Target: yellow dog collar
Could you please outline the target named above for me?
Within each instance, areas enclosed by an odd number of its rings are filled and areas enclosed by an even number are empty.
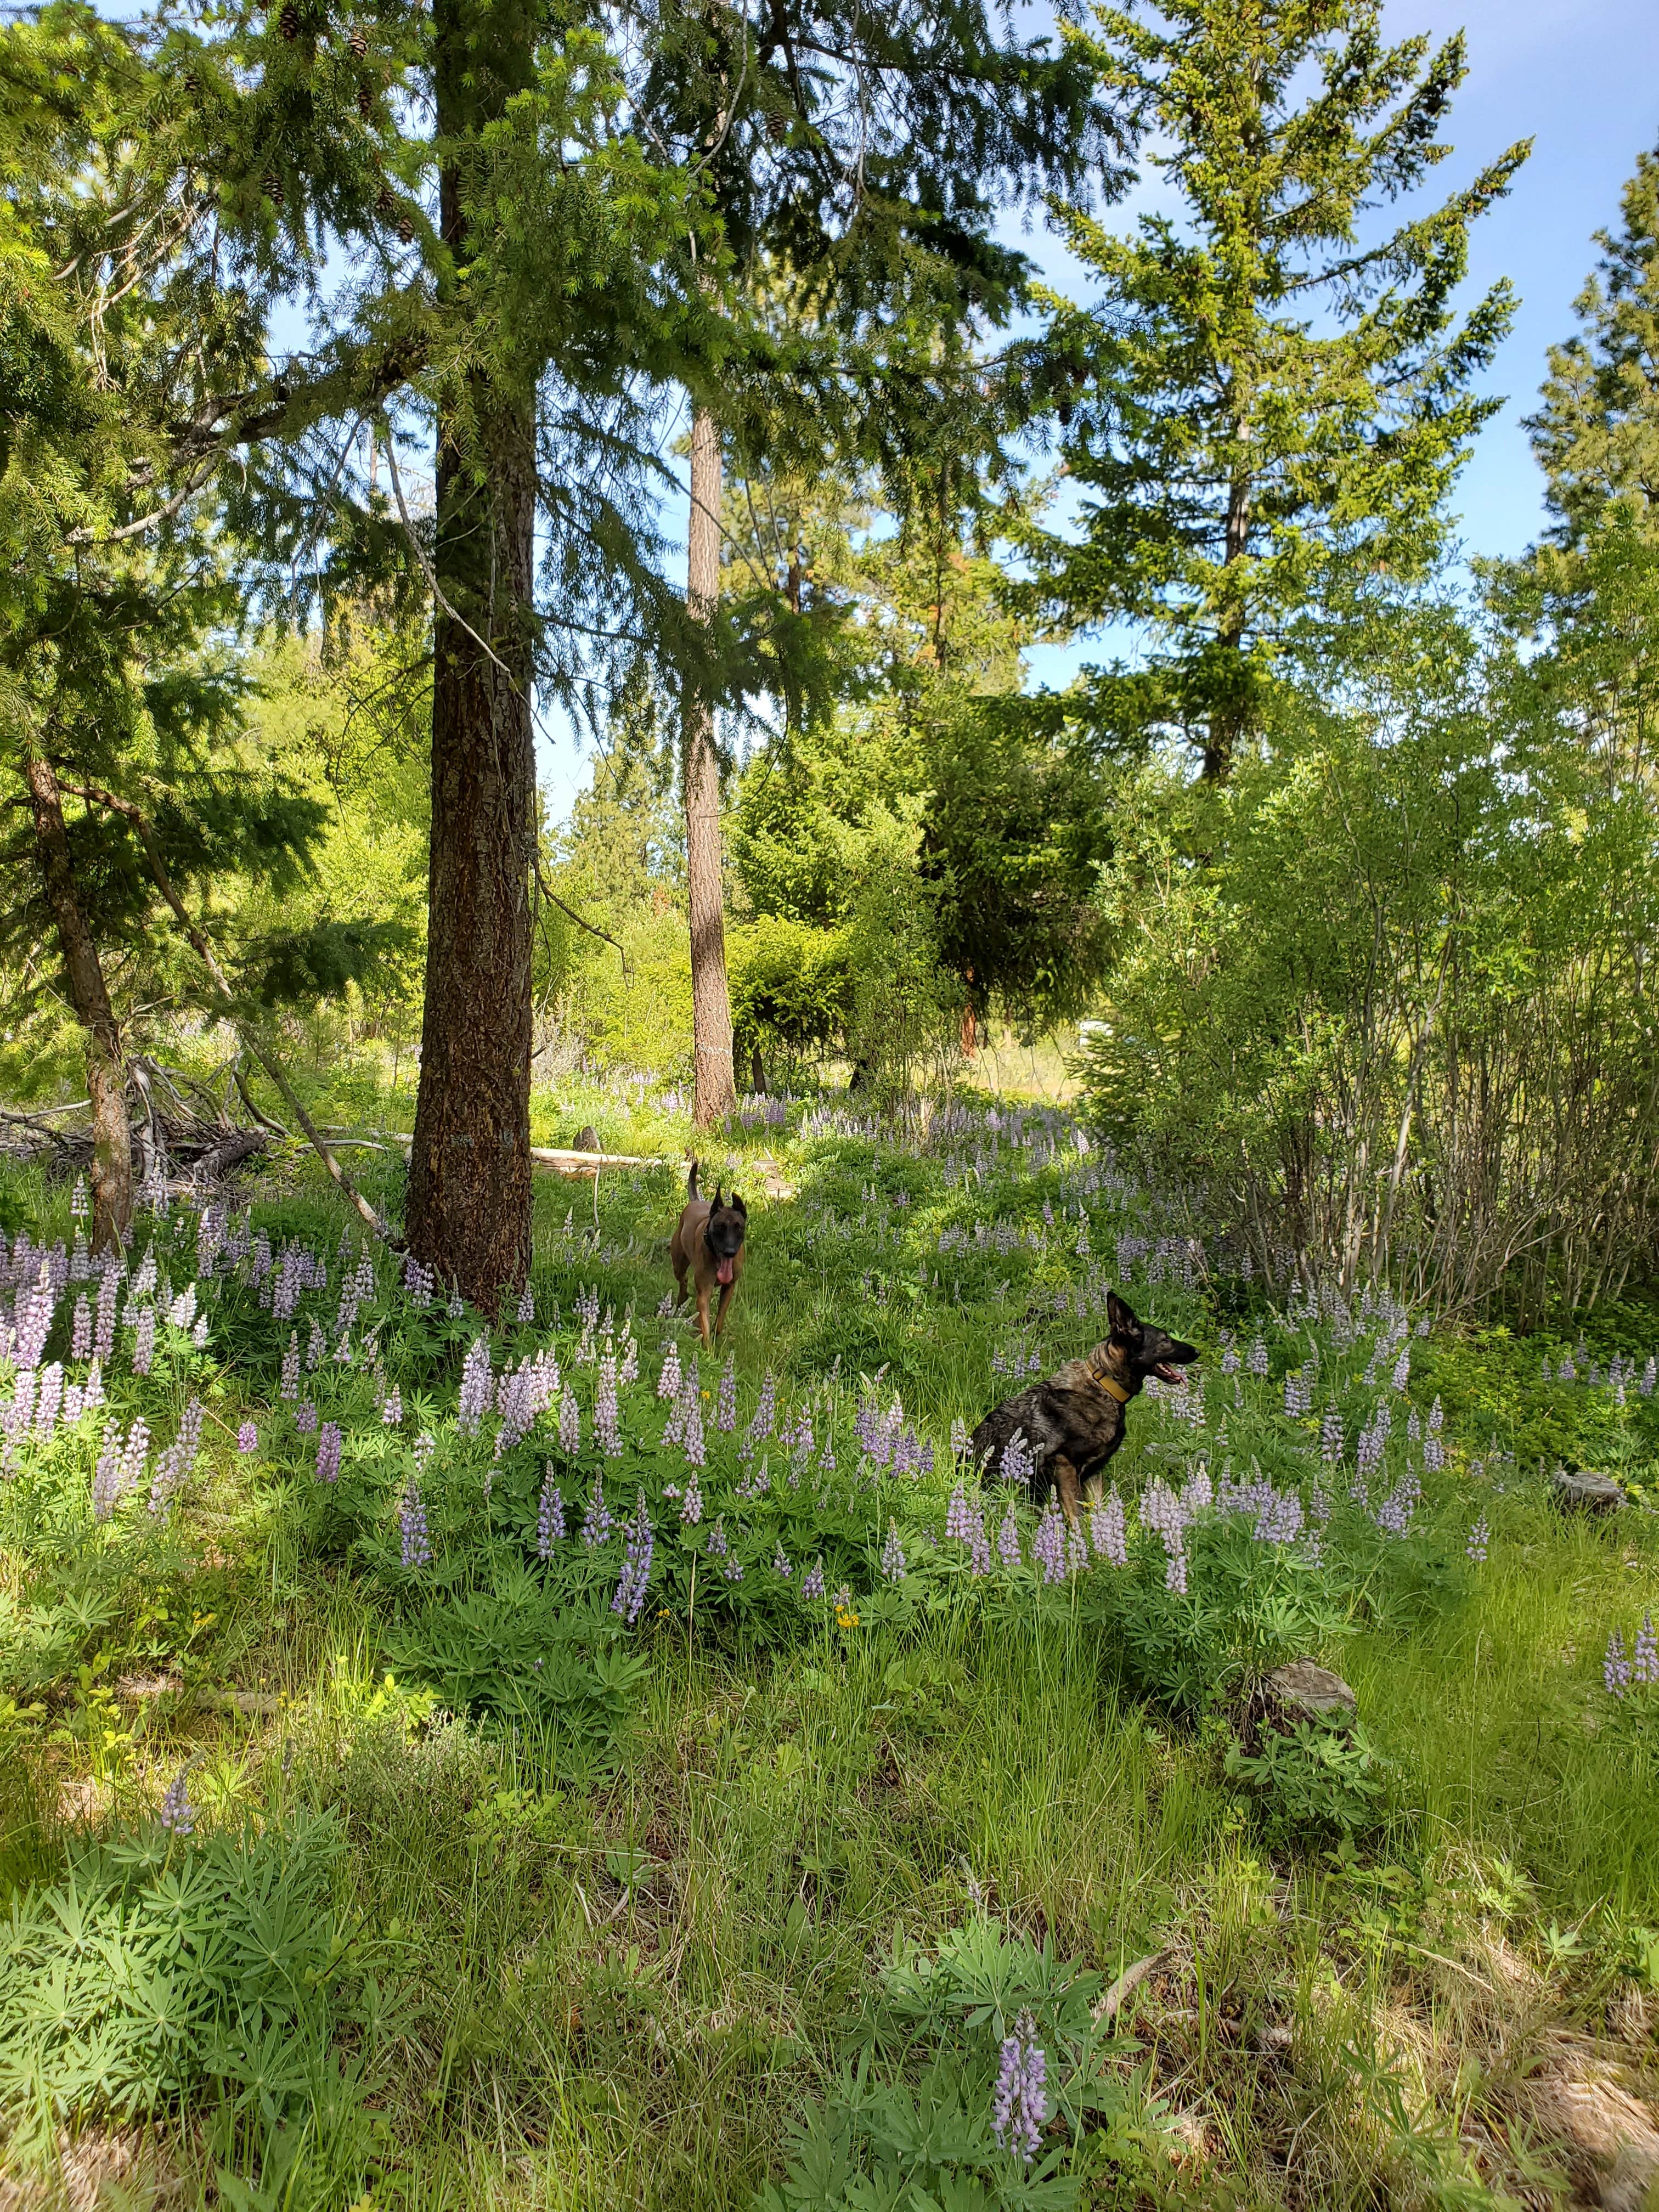
[[[1121,1405],[1126,1405],[1133,1394],[1129,1389],[1111,1378],[1091,1373],[1091,1380],[1098,1389],[1113,1398]]]

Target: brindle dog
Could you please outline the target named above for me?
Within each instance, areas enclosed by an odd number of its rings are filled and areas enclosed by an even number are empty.
[[[705,1346],[710,1341],[709,1303],[716,1286],[720,1292],[714,1327],[716,1336],[723,1333],[727,1308],[744,1267],[747,1206],[735,1191],[724,1201],[718,1184],[712,1201],[698,1195],[696,1161],[692,1161],[688,1181],[688,1201],[675,1228],[671,1243],[671,1257],[678,1287],[677,1307],[688,1299],[687,1278],[690,1274],[701,1338]]]
[[[1075,1520],[1082,1497],[1095,1500],[1103,1494],[1104,1467],[1124,1439],[1127,1404],[1151,1375],[1168,1383],[1184,1383],[1180,1370],[1198,1358],[1196,1348],[1139,1319],[1127,1303],[1113,1292],[1108,1297],[1109,1337],[1085,1356],[1065,1364],[1056,1373],[997,1406],[974,1431],[970,1442],[974,1459],[994,1477],[1000,1470],[1005,1448],[1018,1431],[1035,1460],[1030,1486],[1033,1502],[1041,1506],[1054,1488],[1068,1520]]]

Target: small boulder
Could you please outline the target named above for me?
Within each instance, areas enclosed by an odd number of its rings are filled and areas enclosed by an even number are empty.
[[[1356,1718],[1358,1700],[1355,1692],[1340,1676],[1309,1659],[1297,1659],[1269,1672],[1260,1685],[1263,1705],[1278,1717],[1281,1726],[1293,1729],[1298,1723],[1306,1719],[1328,1725],[1346,1726]]]
[[[578,1152],[598,1154],[603,1151],[603,1146],[597,1133],[592,1125],[584,1125],[575,1136],[571,1149]]]
[[[1563,1510],[1602,1515],[1616,1511],[1624,1504],[1624,1494],[1618,1482],[1607,1474],[1587,1471],[1570,1471],[1558,1467],[1552,1479],[1552,1495]]]

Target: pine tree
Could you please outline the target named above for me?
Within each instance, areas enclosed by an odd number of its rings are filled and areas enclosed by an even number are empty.
[[[1369,218],[1414,188],[1449,149],[1437,135],[1466,65],[1461,36],[1431,52],[1425,38],[1383,43],[1379,0],[1168,0],[1168,5],[1101,9],[1097,35],[1072,34],[1151,145],[1176,207],[1142,217],[1133,237],[1115,237],[1080,207],[1057,209],[1066,243],[1103,283],[1099,301],[1084,310],[1054,299],[1050,328],[1028,364],[1033,385],[1058,411],[1066,471],[1082,494],[1079,538],[1031,532],[1035,600],[1073,625],[1127,617],[1151,629],[1153,717],[1200,744],[1205,775],[1219,781],[1255,725],[1277,642],[1304,612],[1382,570],[1403,578],[1424,573],[1443,540],[1445,495],[1479,427],[1500,403],[1471,389],[1510,322],[1510,292],[1500,283],[1459,319],[1450,301],[1466,271],[1468,227],[1507,187],[1528,147],[1515,145],[1439,207],[1368,243]]]
[[[1575,304],[1583,333],[1551,350],[1542,406],[1527,424],[1548,483],[1548,502],[1558,520],[1554,538],[1565,548],[1577,545],[1603,520],[1612,505],[1624,509],[1627,522],[1649,539],[1659,539],[1659,151],[1643,153],[1621,198],[1621,231],[1596,233],[1601,260]]]
[[[874,14],[842,0],[795,0],[750,25],[736,9],[690,14],[664,38],[651,88],[656,128],[702,164],[724,252],[702,280],[738,315],[761,294],[763,332],[781,290],[834,353],[858,340],[864,409],[893,406],[895,389],[869,378],[884,356],[883,318],[897,317],[899,352],[908,367],[952,345],[970,318],[1006,314],[1025,273],[1025,258],[994,239],[990,191],[1000,183],[1020,195],[1036,180],[1069,185],[1112,141],[1082,59],[1003,36],[981,0],[957,0],[943,10],[903,5]],[[682,754],[695,1026],[694,1121],[702,1127],[736,1107],[723,929],[714,648],[729,392],[692,384],[687,609],[709,648],[682,670]],[[807,356],[799,325],[780,362],[763,343],[744,424],[752,459],[758,418],[777,410],[779,375]],[[846,389],[831,396],[830,415],[848,417]],[[1122,183],[1108,164],[1102,183]]]

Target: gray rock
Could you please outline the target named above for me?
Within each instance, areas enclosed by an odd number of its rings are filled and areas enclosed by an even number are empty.
[[[571,1147],[574,1151],[592,1153],[599,1153],[604,1150],[597,1132],[591,1125],[586,1125],[577,1133]]]
[[[1565,1510],[1602,1515],[1617,1510],[1624,1504],[1624,1494],[1619,1484],[1608,1475],[1588,1471],[1569,1472],[1558,1467],[1552,1479],[1552,1492],[1557,1504]]]
[[[1310,1660],[1297,1659],[1268,1673],[1261,1685],[1264,1703],[1291,1728],[1304,1719],[1341,1725],[1352,1722],[1357,1713],[1357,1696],[1352,1687],[1334,1672]]]

